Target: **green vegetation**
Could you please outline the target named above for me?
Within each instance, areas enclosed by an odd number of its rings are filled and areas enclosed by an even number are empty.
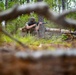
[[[16,38],[26,45],[32,49],[35,49],[36,50],[40,48],[43,49],[55,49],[56,46],[58,48],[60,45],[65,46],[71,47],[71,44],[68,43],[63,41],[62,39],[65,39],[62,34],[61,36],[57,38],[56,36],[52,36],[51,38],[47,39],[48,38],[42,39],[40,39],[36,37],[29,34],[27,35],[28,36],[22,37],[18,35],[13,35],[15,39]],[[17,42],[16,44],[16,42],[12,40],[8,37],[4,35],[3,36],[3,40],[4,42],[2,43],[12,44],[10,43],[14,44],[15,43],[16,47],[17,45],[19,49],[20,46],[18,44]]]
[[[13,20],[6,23],[6,27],[8,27],[6,29],[8,32],[14,34],[12,33],[17,33],[18,28],[23,27],[27,21],[28,21],[29,17],[34,16],[38,22],[38,15],[37,15],[34,13],[33,13],[29,15],[24,15],[20,16],[17,18]],[[62,9],[61,10],[62,6],[62,3],[61,2],[63,1],[59,0],[43,0],[43,1],[47,3],[52,10],[56,12],[57,11],[58,11],[58,14]],[[5,7],[3,0],[1,3],[0,1],[0,11],[5,10],[7,10],[3,8],[6,8],[6,7],[7,5],[7,8],[7,9],[12,7],[13,6],[16,4],[20,4],[18,5],[22,4],[27,3],[27,0],[8,0],[6,4],[7,4]],[[48,22],[49,23],[44,26],[48,27],[52,28],[51,27],[53,28],[55,28],[53,27],[58,28],[58,26],[48,21],[44,18],[44,22]],[[71,2],[74,3],[75,3],[75,0],[73,1],[67,0],[69,1],[66,0],[67,5],[66,3],[65,7],[68,9],[69,9]],[[71,18],[76,19],[76,13],[72,13],[67,16],[67,17]],[[36,2],[38,1],[36,0],[32,0],[31,0],[31,4],[33,1]],[[71,6],[70,10],[72,8]],[[58,5],[57,2],[57,1],[58,1]],[[60,8],[60,11],[57,10],[59,10]],[[72,30],[74,30],[73,28]],[[68,4],[68,2],[69,2],[69,3]],[[60,7],[59,8],[59,6],[60,6]],[[72,16],[71,17],[71,15],[72,15]]]
[[[38,21],[38,15],[33,12],[31,13],[33,14],[27,15],[23,15],[23,14],[17,18],[11,21],[6,22],[5,30],[10,33],[16,38],[25,44],[29,46],[39,46],[41,43],[42,45],[46,44],[44,45],[49,44],[55,44],[55,45],[59,44],[66,45],[70,46],[71,45],[65,42],[62,41],[65,40],[68,38],[66,35],[61,35],[60,37],[56,38],[56,36],[52,36],[51,38],[47,39],[48,38],[40,39],[34,36],[29,35],[31,34],[26,35],[28,36],[22,37],[18,35],[20,33],[19,28],[23,27],[30,17],[32,16],[36,18],[36,21]],[[48,4],[51,9],[56,12],[58,11],[59,14],[62,10],[62,3],[61,2],[63,1],[57,0],[42,0],[44,1]],[[8,3],[5,4],[8,4],[6,6],[5,7],[4,2],[0,2],[0,11],[5,10],[6,10],[6,7],[7,6],[7,9],[10,8],[16,4],[20,4],[18,5],[23,4],[27,2],[27,0],[8,0]],[[0,32],[0,37],[1,43],[5,43],[3,42],[10,43],[14,43],[14,41],[10,39],[10,38],[6,36],[1,33]],[[46,27],[53,28],[58,28],[58,26],[51,22],[50,22],[44,18],[44,22],[45,22],[49,23],[45,25]],[[71,1],[74,3],[75,3],[75,1],[75,0],[74,1],[71,0],[69,0],[69,4],[68,2],[67,4],[67,0],[66,1],[67,5],[66,3],[66,7],[65,5],[67,11],[67,9],[72,9],[70,7]],[[70,14],[67,16],[65,17],[70,18],[76,19],[76,13],[72,13]],[[38,1],[36,0],[31,0],[36,2]],[[74,30],[73,28],[72,30]]]

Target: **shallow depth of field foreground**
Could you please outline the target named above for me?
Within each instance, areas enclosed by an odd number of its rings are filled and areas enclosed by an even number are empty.
[[[0,75],[76,75],[76,35],[76,2],[75,0],[71,1],[73,0],[0,0]]]

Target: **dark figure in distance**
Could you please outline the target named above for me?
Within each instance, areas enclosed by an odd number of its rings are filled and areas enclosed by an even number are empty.
[[[23,32],[32,33],[35,31],[36,32],[38,32],[40,25],[42,25],[42,22],[36,22],[34,17],[31,17],[29,20],[22,29]]]

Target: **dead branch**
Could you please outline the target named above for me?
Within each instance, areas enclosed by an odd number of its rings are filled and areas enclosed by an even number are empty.
[[[16,6],[13,6],[13,8],[11,8],[2,12],[0,12],[0,22],[5,20],[6,21],[10,20],[11,18],[12,20],[15,15],[13,15],[17,13],[16,12],[18,5],[14,5]]]
[[[23,51],[24,52],[18,51],[20,52],[15,52],[15,54],[14,55],[19,58],[21,58],[28,59],[26,58],[35,59],[33,60],[38,59],[42,59],[40,58],[44,59],[41,57],[45,57],[48,56],[46,57],[51,56],[56,56],[54,57],[61,56],[65,56],[63,55],[72,56],[76,56],[76,50],[75,49],[71,50],[68,51],[67,49],[67,51],[62,49],[62,50],[57,49],[57,51],[49,51],[43,50],[45,51],[39,51],[27,53]]]
[[[0,13],[0,22],[4,20],[6,21],[11,20],[18,17],[19,16],[23,14],[28,14],[33,11],[40,14],[43,13],[45,12],[43,11],[46,11],[48,7],[45,3],[34,3],[36,4],[31,4],[21,5],[19,6],[17,5],[13,7],[12,8]]]
[[[76,12],[76,9],[70,9],[72,10],[64,11],[62,14],[61,12],[59,16],[61,17],[64,17],[69,14],[72,13]]]
[[[11,37],[13,36],[9,34],[9,33],[2,29],[2,32],[13,40],[20,44],[21,46],[28,49],[28,46],[25,45],[21,42],[13,37]]]
[[[4,19],[6,21],[11,20],[18,17],[19,16],[23,14],[29,14],[29,13],[34,11],[36,13],[45,17],[49,20],[52,21],[62,27],[66,27],[65,28],[67,27],[76,28],[76,23],[73,19],[72,22],[70,19],[66,19],[65,16],[70,13],[76,12],[76,10],[74,9],[65,11],[59,15],[54,12],[50,10],[47,4],[42,2],[37,2],[39,3],[31,4],[21,5],[19,6],[17,5],[12,8],[0,13],[0,21],[1,23]],[[45,12],[46,12],[46,13],[45,14]]]

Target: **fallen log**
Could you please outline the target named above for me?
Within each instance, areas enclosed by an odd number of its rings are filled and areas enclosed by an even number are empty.
[[[72,50],[66,51],[68,50],[64,51],[66,50],[58,50],[54,51],[43,51],[31,52],[33,53],[29,52],[30,53],[22,52],[18,52],[14,53],[8,52],[10,53],[4,52],[5,53],[0,52],[0,75],[76,75],[76,50]]]

